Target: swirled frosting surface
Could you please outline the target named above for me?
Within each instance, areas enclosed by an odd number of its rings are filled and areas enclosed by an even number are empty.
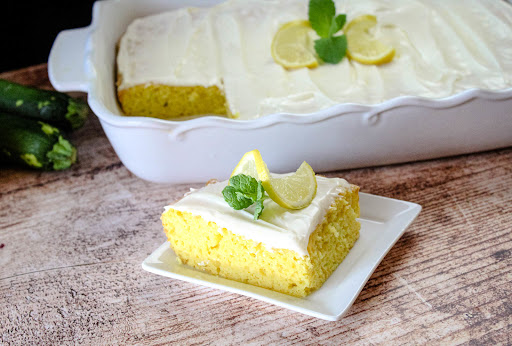
[[[447,97],[468,89],[502,90],[512,87],[512,6],[504,1],[492,0],[335,0],[337,13],[346,13],[348,21],[362,14],[374,14],[377,18],[378,24],[374,31],[376,38],[394,47],[397,53],[392,62],[381,66],[363,65],[345,58],[338,65],[323,64],[313,69],[287,70],[273,61],[270,51],[273,36],[284,23],[299,19],[307,19],[307,1],[295,0],[229,0],[216,6],[207,8],[184,8],[135,20],[128,28],[121,41],[118,56],[118,67],[122,77],[121,89],[141,84],[155,83],[179,86],[200,85],[204,86],[219,85],[224,90],[231,112],[238,115],[240,119],[249,119],[280,112],[300,114],[310,113],[341,103],[375,104],[400,96],[408,95],[435,98]]]

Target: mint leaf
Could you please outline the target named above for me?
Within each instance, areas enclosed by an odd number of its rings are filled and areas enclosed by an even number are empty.
[[[262,183],[254,178],[243,174],[240,174],[230,178],[229,183],[230,184],[223,189],[222,193],[225,200],[233,209],[238,210],[247,208],[256,203],[254,214],[254,220],[257,220],[261,214],[264,208],[263,204],[264,194],[264,189]]]
[[[262,181],[258,181],[257,192],[257,200],[262,200],[264,197],[264,193],[265,191],[261,182]]]
[[[333,0],[309,0],[309,20],[312,27],[321,38],[315,41],[315,50],[318,56],[325,62],[335,64],[340,62],[346,54],[347,44],[346,35],[334,36],[337,32],[341,30],[345,24],[346,20],[346,14],[340,14],[335,17],[336,11]]]
[[[347,40],[345,34],[344,35],[326,38],[322,38],[315,41],[315,49],[319,57],[324,61],[328,63],[336,64],[340,62],[346,54],[347,44]]]
[[[340,30],[341,30],[346,22],[346,15],[344,14],[339,14],[339,15],[333,18],[331,24],[331,26],[329,32],[329,36],[333,36],[335,34]]]
[[[254,178],[250,176],[242,174],[240,174],[230,178],[229,182],[230,186],[232,186],[238,191],[250,198],[255,202],[257,199],[258,181]]]
[[[262,213],[264,208],[263,201],[264,200],[258,200],[256,203],[254,214],[254,220],[257,220],[259,218]]]
[[[254,200],[249,196],[242,193],[238,191],[236,191],[235,193],[238,201],[242,206],[243,204],[245,209],[246,208],[254,203]],[[248,206],[245,206],[246,205]]]
[[[248,207],[254,203],[251,198],[246,198],[243,194],[240,197],[239,193],[234,187],[230,186],[226,186],[223,190],[222,193],[225,200],[233,209],[238,210],[244,209]]]
[[[331,24],[335,15],[335,6],[333,0],[310,0],[309,5],[309,9],[308,14],[310,23],[312,27],[320,37],[325,38],[329,37],[330,35]]]

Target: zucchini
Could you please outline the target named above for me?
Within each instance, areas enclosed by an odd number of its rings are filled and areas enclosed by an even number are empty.
[[[53,124],[67,130],[73,130],[82,127],[87,119],[88,111],[87,104],[79,99],[75,99],[66,94],[54,91],[45,90],[29,87],[15,83],[6,80],[0,79],[0,110],[13,114],[36,119]]]
[[[75,147],[67,140],[62,135],[58,129],[42,121],[36,121],[9,114],[0,113],[0,163],[15,163],[36,169],[45,170],[61,170],[69,168],[77,160],[77,152]]]

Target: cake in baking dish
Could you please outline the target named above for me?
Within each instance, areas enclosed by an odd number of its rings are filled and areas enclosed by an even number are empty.
[[[376,15],[378,24],[372,34],[381,41],[395,48],[396,54],[392,62],[381,66],[363,65],[346,58],[337,64],[322,64],[315,68],[303,68],[288,70],[274,61],[270,49],[273,37],[284,23],[308,19],[308,2],[303,0],[229,0],[213,7],[197,8],[184,8],[137,19],[130,24],[120,41],[117,58],[118,76],[118,97],[125,114],[166,118],[174,118],[202,114],[216,114],[242,119],[251,119],[274,113],[308,114],[341,103],[373,104],[404,95],[438,98],[446,97],[471,88],[500,90],[512,87],[512,6],[505,1],[493,0],[393,0],[387,1],[365,0],[335,0],[336,12],[347,14],[347,21],[364,14]]]
[[[171,246],[181,262],[203,271],[237,281],[254,285],[298,297],[304,297],[320,287],[328,278],[348,254],[359,236],[360,224],[357,220],[359,216],[359,188],[340,178],[328,178],[317,176],[317,193],[310,205],[303,209],[297,210],[285,209],[269,199],[264,200],[264,209],[259,219],[254,222],[251,210],[234,210],[225,201],[221,192],[229,182],[218,182],[210,184],[198,190],[193,190],[176,203],[167,207],[162,216],[163,227]]]

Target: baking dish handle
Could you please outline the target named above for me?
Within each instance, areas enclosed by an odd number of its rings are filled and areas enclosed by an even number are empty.
[[[88,86],[87,75],[85,70],[87,43],[90,31],[90,27],[85,27],[81,28],[62,31],[58,34],[52,46],[48,60],[48,72],[50,81],[54,88],[59,91],[79,91],[88,92]]]

